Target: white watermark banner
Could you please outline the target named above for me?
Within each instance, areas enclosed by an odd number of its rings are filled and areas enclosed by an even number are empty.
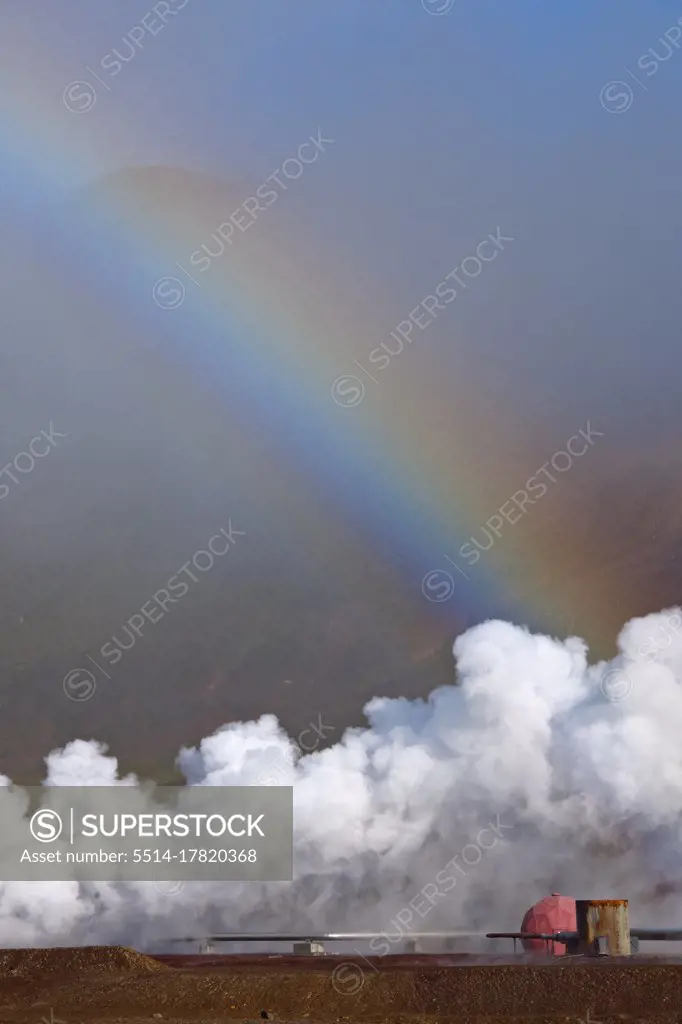
[[[0,877],[9,881],[59,881],[63,880],[132,881],[289,881],[293,879],[293,791],[291,787],[121,786],[47,787],[0,787]]]

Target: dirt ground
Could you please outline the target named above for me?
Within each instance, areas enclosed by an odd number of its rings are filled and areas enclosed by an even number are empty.
[[[594,961],[577,958],[533,962],[511,957],[439,956],[401,956],[378,958],[331,956],[178,956],[150,957],[122,947],[88,947],[76,949],[0,950],[0,1024],[153,1024],[165,1020],[181,1024],[263,1021],[309,1024],[559,1024],[635,1024],[682,1024],[682,963],[647,956]]]

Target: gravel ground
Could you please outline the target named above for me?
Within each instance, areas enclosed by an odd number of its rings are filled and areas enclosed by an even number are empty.
[[[272,1022],[316,1024],[464,1024],[580,1024],[682,1024],[682,964],[643,957],[594,962],[576,959],[534,963],[497,962],[486,965],[479,958],[418,956],[375,959],[333,957],[169,957],[158,960],[120,947],[90,947],[82,949],[0,950],[0,1024],[96,1024],[157,1024],[164,1019],[182,1024],[254,1021],[263,1024],[262,1010]]]

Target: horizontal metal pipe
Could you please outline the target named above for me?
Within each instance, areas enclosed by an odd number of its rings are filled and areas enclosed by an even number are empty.
[[[208,936],[204,935],[175,938],[166,940],[174,943],[191,942],[302,942],[319,941],[323,942],[368,940],[383,934],[383,932],[346,932],[342,933],[226,933]],[[425,932],[410,931],[400,937],[407,941],[414,939],[444,939],[484,937],[488,938],[537,939],[562,943],[577,938],[578,933],[570,931],[554,932],[479,932],[457,931]],[[631,936],[642,941],[682,941],[682,929],[648,929],[634,928],[630,930]]]
[[[240,942],[289,942],[330,941],[349,941],[369,939],[385,934],[382,932],[349,932],[345,933],[306,933],[302,934],[274,933],[255,934],[227,933],[209,936],[205,935],[170,939],[170,942],[229,941]],[[485,937],[486,933],[482,932],[450,931],[446,932],[417,932],[411,931],[402,936],[405,940],[415,939],[445,939],[461,937]]]
[[[522,940],[529,939],[553,940],[563,943],[568,939],[574,939],[578,937],[578,932],[558,932],[550,933],[528,932],[498,932],[496,933],[486,933],[486,938],[510,938]],[[682,941],[682,929],[643,929],[635,928],[630,930],[630,935],[642,941]]]

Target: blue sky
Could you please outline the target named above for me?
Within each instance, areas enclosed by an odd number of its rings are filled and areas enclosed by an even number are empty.
[[[682,13],[682,5],[663,0],[647,4],[622,2],[556,4],[526,0],[510,5],[499,2],[457,0],[447,15],[427,15],[419,0],[325,3],[308,0],[229,0],[190,0],[155,38],[147,35],[138,54],[99,101],[95,117],[104,121],[113,138],[124,131],[126,118],[145,118],[145,142],[118,154],[121,163],[175,161],[196,167],[258,171],[276,160],[311,123],[329,123],[348,144],[393,151],[401,145],[409,168],[422,154],[441,166],[449,157],[489,159],[494,143],[503,160],[523,165],[526,148],[550,150],[563,141],[593,143],[597,137],[617,148],[624,144],[622,118],[607,124],[597,98],[602,85],[643,54]],[[34,72],[47,101],[52,92],[57,115],[63,87],[99,62],[154,5],[137,0],[120,5],[96,5],[80,0],[56,7],[47,0],[33,0],[5,16],[2,47],[7,62],[28,59],[50,40],[49,68],[36,55]],[[639,132],[662,125],[675,108],[682,72],[674,59],[658,73],[650,100],[624,120],[632,145]],[[83,126],[62,118],[65,141]],[[110,170],[116,159],[109,154],[102,170]]]
[[[682,2],[591,2],[458,0],[440,17],[424,10],[434,0],[346,0],[336,4],[304,0],[190,0],[105,86],[97,86],[97,103],[88,113],[72,113],[63,102],[65,88],[95,70],[154,6],[141,0],[95,5],[89,0],[29,0],[3,12],[0,36],[1,105],[26,124],[26,139],[49,124],[52,142],[38,142],[34,155],[42,173],[71,189],[126,166],[172,164],[254,186],[319,128],[335,142],[327,160],[290,192],[286,208],[319,237],[330,266],[346,269],[356,282],[345,298],[379,310],[366,335],[350,336],[338,370],[365,356],[377,331],[388,333],[442,277],[496,227],[515,239],[512,251],[450,317],[433,324],[421,351],[401,361],[378,402],[408,394],[413,380],[437,372],[444,382],[464,366],[478,382],[482,409],[515,408],[543,447],[591,417],[624,447],[674,443],[679,433],[680,230],[682,226],[679,113],[682,90],[682,46],[638,85],[638,61],[682,15]],[[17,248],[40,261],[40,227],[21,189],[10,142],[1,174],[0,206],[11,212],[17,239],[9,260],[18,297]],[[631,85],[632,107],[620,113],[605,108],[602,90],[612,80]],[[33,313],[10,322],[18,351],[34,343]],[[8,399],[6,422],[33,422],[25,399],[16,410]],[[36,390],[42,409],[50,378]]]
[[[562,413],[564,384],[575,386],[566,421],[598,403],[627,408],[629,419],[645,430],[648,414],[632,405],[654,380],[661,414],[677,400],[668,384],[682,306],[677,280],[681,218],[679,107],[682,90],[682,52],[675,51],[640,88],[630,76],[638,61],[682,15],[682,5],[671,0],[555,3],[457,0],[442,17],[427,13],[420,0],[326,3],[310,0],[190,0],[155,37],[146,35],[141,49],[85,116],[69,113],[61,99],[66,85],[87,75],[154,6],[140,0],[102,6],[79,0],[56,6],[49,0],[33,0],[4,14],[0,59],[7,85],[29,78],[36,101],[49,115],[60,156],[68,156],[70,186],[133,164],[169,163],[251,183],[261,181],[318,126],[336,141],[328,172],[310,176],[290,204],[314,220],[316,233],[372,288],[386,288],[396,296],[394,323],[461,257],[498,224],[516,239],[514,259],[459,312],[462,356],[497,365],[499,386],[530,380],[539,415]],[[611,80],[625,80],[633,88],[632,108],[621,114],[607,112],[599,92]],[[642,337],[647,343],[647,374],[640,374]],[[357,356],[367,347],[361,338],[348,355]],[[448,341],[437,324],[432,335]]]

